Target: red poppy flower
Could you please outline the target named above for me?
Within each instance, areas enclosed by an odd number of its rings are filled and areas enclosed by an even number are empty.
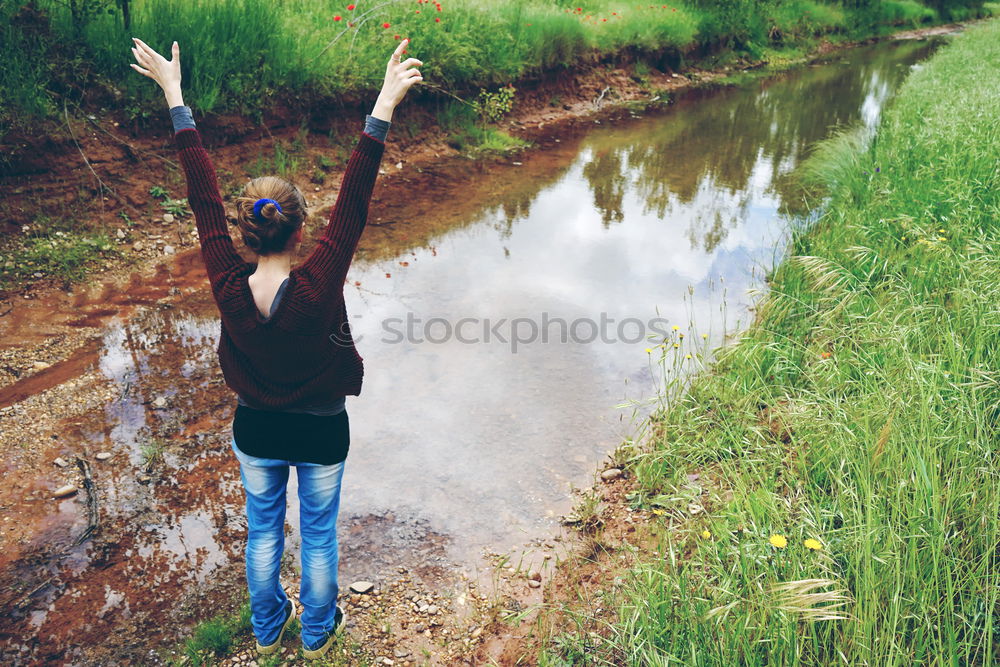
[[[355,9],[356,5],[355,4],[351,4],[347,6],[347,10],[349,11],[353,11]]]
[[[385,275],[386,278],[391,278],[391,273],[388,273],[388,271]]]
[[[333,17],[334,22],[335,21],[338,22],[342,20],[342,17],[339,15],[337,15]]]
[[[399,40],[400,39],[400,35],[399,34],[395,34],[394,37],[395,40]]]
[[[442,22],[441,21],[441,19],[439,18],[435,18],[435,22],[438,23]]]
[[[383,29],[384,28],[387,29],[390,27],[390,23],[386,22],[382,24]]]

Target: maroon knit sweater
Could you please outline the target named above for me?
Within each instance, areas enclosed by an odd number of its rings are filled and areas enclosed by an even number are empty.
[[[385,146],[382,142],[363,132],[349,160],[328,226],[305,263],[291,270],[285,294],[266,322],[256,307],[247,279],[256,269],[256,264],[244,262],[237,252],[228,231],[226,214],[213,167],[196,129],[183,129],[175,135],[188,185],[188,201],[194,213],[203,256],[214,297],[221,314],[221,334],[217,352],[226,385],[244,397],[266,409],[280,410],[320,405],[337,396],[360,394],[364,367],[350,333],[343,292],[346,275],[368,216],[369,203]]]

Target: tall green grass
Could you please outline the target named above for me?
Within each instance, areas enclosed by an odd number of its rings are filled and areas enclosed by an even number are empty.
[[[796,234],[788,258],[776,271],[753,325],[738,343],[722,351],[712,372],[698,379],[648,422],[645,444],[624,450],[640,486],[635,506],[657,509],[665,538],[658,554],[622,575],[614,619],[596,642],[585,634],[552,642],[541,663],[565,664],[569,655],[583,655],[578,664],[683,665],[994,665],[1000,661],[1000,298],[1000,65],[1000,21],[993,21],[959,36],[905,81],[871,142],[839,137],[813,158],[812,174],[830,184],[829,203],[818,222]]]
[[[620,54],[668,56],[676,63],[687,53],[731,47],[759,55],[767,44],[789,44],[827,33],[846,32],[864,37],[876,26],[935,20],[937,11],[914,0],[693,0],[653,4],[611,0],[443,0],[440,11],[434,1],[400,0],[360,2],[350,11],[346,1],[290,0],[131,0],[132,27],[126,31],[114,0],[88,0],[86,5],[108,9],[90,14],[86,21],[75,20],[65,0],[37,0],[36,5],[51,22],[51,33],[42,41],[11,27],[8,19],[0,30],[0,83],[6,83],[0,114],[3,125],[52,113],[51,92],[105,105],[112,102],[138,118],[158,96],[154,88],[128,68],[130,36],[138,36],[163,52],[175,38],[181,43],[186,88],[191,103],[202,112],[236,111],[248,114],[289,107],[300,111],[321,105],[371,97],[381,86],[384,64],[398,36],[412,38],[412,52],[423,60],[424,87],[436,94],[473,94],[481,87],[494,87],[560,67]],[[950,13],[984,14],[979,0],[949,0]],[[10,19],[24,0],[5,3],[0,18]],[[81,76],[59,76],[69,67],[81,70]]]

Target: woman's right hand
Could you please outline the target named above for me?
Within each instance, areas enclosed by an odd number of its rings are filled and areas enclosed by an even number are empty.
[[[402,60],[403,52],[410,40],[403,39],[393,53],[387,66],[384,82],[376,104],[376,110],[387,111],[390,116],[392,111],[400,102],[410,88],[416,83],[423,80],[421,73],[415,66],[424,64],[419,59],[413,58]],[[376,117],[381,117],[376,113],[372,113]],[[381,119],[389,121],[390,117]]]

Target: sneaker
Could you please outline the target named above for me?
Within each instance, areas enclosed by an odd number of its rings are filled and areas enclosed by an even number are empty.
[[[265,655],[272,654],[278,651],[284,632],[289,628],[296,617],[294,603],[288,599],[288,616],[282,627],[276,640],[271,644],[265,646],[257,642],[256,647],[258,655]]]
[[[338,604],[335,614],[335,623],[333,629],[325,633],[324,637],[311,647],[303,642],[303,656],[307,659],[311,660],[316,659],[322,656],[328,651],[335,641],[338,631],[343,627],[346,622],[346,614]]]

